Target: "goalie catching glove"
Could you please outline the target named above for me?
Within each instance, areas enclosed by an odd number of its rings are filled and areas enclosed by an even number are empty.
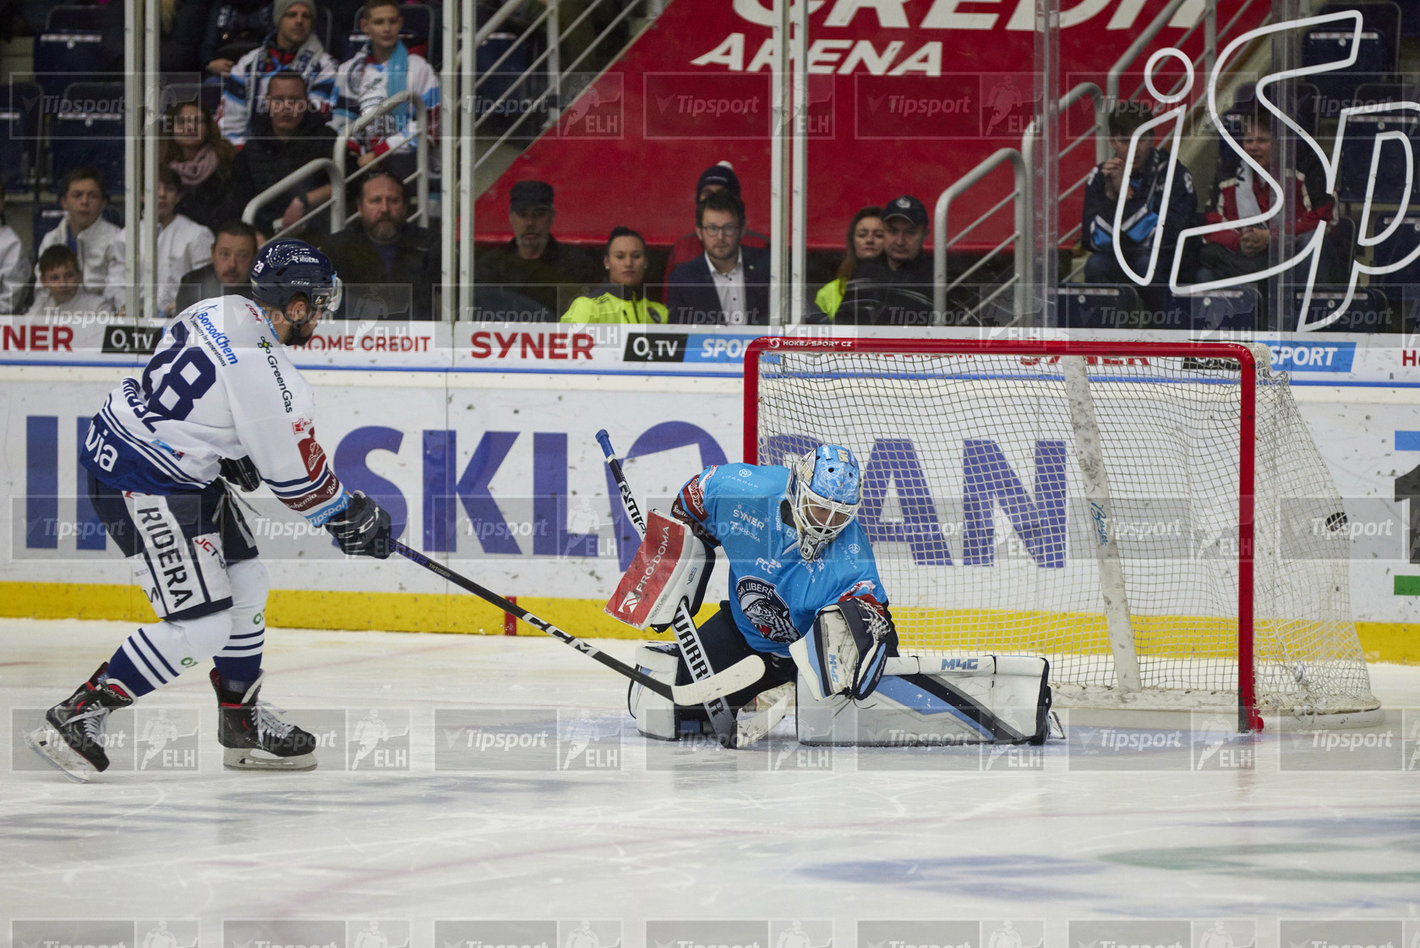
[[[388,558],[391,552],[392,525],[389,514],[363,492],[355,491],[350,496],[350,501],[346,508],[326,522],[326,529],[331,533],[340,549],[346,554],[370,556],[382,559]]]
[[[883,611],[857,597],[850,597],[821,609],[816,616],[813,631],[791,645],[790,651],[817,700],[837,694],[855,699],[867,698],[876,689],[883,675],[886,659],[896,652],[896,635],[891,621]]]

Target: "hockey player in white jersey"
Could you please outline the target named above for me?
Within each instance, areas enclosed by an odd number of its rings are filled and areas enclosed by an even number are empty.
[[[371,498],[343,487],[316,436],[313,392],[283,350],[308,342],[319,320],[339,306],[341,283],[325,255],[300,240],[277,240],[262,248],[251,271],[253,301],[233,295],[199,301],[172,320],[140,377],[127,379],[111,393],[91,423],[80,460],[89,473],[89,496],[108,533],[129,561],[160,620],[137,629],[69,698],[47,711],[45,725],[27,736],[34,750],[78,780],[108,768],[104,739],[106,716],[212,658],[210,677],[219,705],[219,737],[228,769],[312,769],[316,739],[259,703],[268,576],[230,487],[253,490],[263,481],[285,505],[330,532],[345,554],[388,557],[391,519]]]

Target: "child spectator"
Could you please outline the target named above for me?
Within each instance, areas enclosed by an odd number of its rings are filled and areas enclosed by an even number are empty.
[[[45,235],[37,249],[40,255],[54,245],[66,245],[79,260],[78,270],[84,275],[84,286],[104,299],[111,309],[117,311],[123,307],[126,293],[124,232],[122,228],[102,218],[107,202],[103,173],[91,167],[76,168],[66,175],[59,190],[61,206],[65,213],[58,226]]]
[[[157,255],[157,314],[165,318],[176,313],[175,301],[182,276],[200,266],[209,259],[214,237],[210,229],[175,211],[182,196],[181,181],[176,171],[167,166],[160,166],[158,174],[158,183],[156,191]]]
[[[175,211],[210,229],[218,226],[241,209],[231,207],[232,165],[237,150],[222,137],[212,116],[199,102],[183,102],[170,108],[161,141],[160,164],[174,169],[180,178],[184,193]]]
[[[360,16],[360,28],[368,40],[358,53],[338,67],[336,79],[336,101],[330,125],[338,131],[379,105],[390,96],[408,90],[417,92],[427,108],[427,133],[432,144],[436,134],[440,92],[437,73],[423,56],[410,52],[400,38],[403,21],[397,0],[367,0]],[[406,104],[363,127],[350,143],[361,168],[386,153],[392,153],[380,165],[404,181],[413,172],[417,133],[413,107]]]
[[[110,317],[112,310],[103,296],[83,287],[79,257],[65,244],[54,244],[41,253],[38,266],[40,284],[33,304],[27,314],[28,317],[42,316],[79,315],[101,318]]]

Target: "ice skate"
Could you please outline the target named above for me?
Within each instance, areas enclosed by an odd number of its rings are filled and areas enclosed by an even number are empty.
[[[46,712],[46,724],[26,734],[26,741],[42,758],[76,781],[85,782],[96,773],[108,769],[109,761],[104,748],[106,718],[111,711],[131,705],[134,701],[120,682],[100,680],[106,668],[105,663],[67,699]]]
[[[302,771],[315,769],[317,763],[314,753],[317,742],[314,736],[300,728],[280,720],[272,707],[257,701],[263,674],[244,693],[228,690],[214,668],[210,676],[219,704],[218,738],[224,749],[224,768],[235,770],[269,770]]]

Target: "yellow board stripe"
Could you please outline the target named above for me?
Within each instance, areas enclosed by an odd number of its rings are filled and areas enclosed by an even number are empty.
[[[501,611],[469,594],[439,594],[272,590],[268,601],[267,624],[274,627],[482,634],[504,634],[505,618]],[[47,619],[99,619],[138,622],[153,621],[155,617],[142,593],[132,585],[4,582],[0,584],[0,616]],[[648,639],[654,634],[633,629],[604,615],[601,600],[548,597],[519,597],[517,604],[575,636],[589,638]],[[1420,664],[1420,628],[1404,623],[1357,622],[1357,630],[1367,661]],[[518,623],[517,635],[538,635],[543,633]],[[709,604],[697,617],[703,622],[714,610]],[[955,614],[958,625],[967,613]]]

